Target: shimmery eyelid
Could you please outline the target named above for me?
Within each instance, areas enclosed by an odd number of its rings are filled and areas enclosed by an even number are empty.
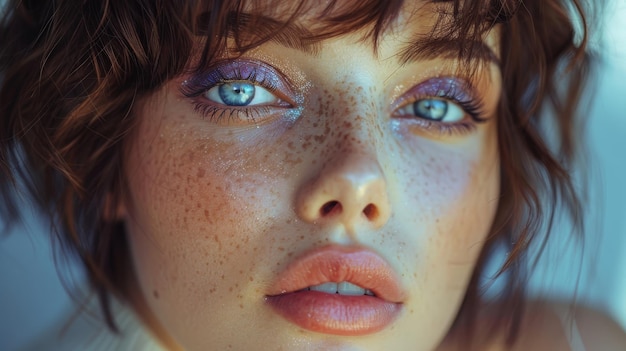
[[[410,95],[428,97],[449,97],[459,101],[467,101],[475,99],[474,95],[467,90],[472,90],[464,81],[456,78],[446,77],[440,77],[438,78],[431,78],[409,90],[406,95]]]
[[[274,116],[281,116],[283,121],[294,121],[301,115],[303,98],[301,93],[294,93],[293,86],[288,78],[277,69],[261,61],[245,59],[218,61],[203,71],[196,73],[181,83],[180,90],[181,94],[190,100],[194,106],[194,110],[211,123],[229,125],[246,125],[253,124],[257,126],[275,120]],[[229,106],[213,102],[202,95],[209,90],[226,82],[246,81],[264,88],[268,90],[278,98],[278,102],[274,105]]]
[[[194,75],[183,82],[181,88],[181,92],[188,97],[197,97],[205,91],[221,83],[228,81],[250,81],[282,96],[278,97],[293,103],[294,98],[294,94],[287,79],[279,72],[274,68],[264,63],[258,61],[241,59],[239,60],[229,60],[219,61],[204,71]]]
[[[438,77],[431,78],[423,82],[412,88],[393,104],[393,111],[397,110],[403,106],[421,99],[434,98],[442,98],[458,104],[462,108],[477,122],[481,122],[486,120],[482,115],[482,104],[476,93],[474,87],[464,79],[455,77]]]

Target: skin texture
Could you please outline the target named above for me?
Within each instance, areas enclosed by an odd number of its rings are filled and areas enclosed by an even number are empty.
[[[294,92],[286,94],[292,108],[256,115],[255,120],[204,116],[196,105],[205,98],[184,96],[180,90],[191,75],[179,76],[136,104],[137,127],[128,143],[125,164],[128,192],[121,214],[126,223],[139,285],[150,312],[167,335],[183,349],[352,350],[432,350],[441,342],[456,315],[478,255],[495,213],[499,188],[499,170],[495,112],[501,86],[498,69],[492,64],[477,74],[473,82],[486,122],[478,124],[464,117],[473,127],[461,133],[425,128],[418,118],[399,118],[394,112],[408,91],[431,78],[456,75],[454,60],[440,59],[400,65],[393,55],[402,48],[404,36],[419,29],[409,16],[400,19],[393,33],[386,33],[377,56],[369,42],[361,42],[355,33],[323,42],[315,56],[269,42],[243,56],[248,60],[265,62],[277,69]],[[408,295],[397,320],[382,331],[359,337],[329,335],[305,330],[283,319],[263,301],[277,275],[303,252],[329,245],[369,248],[390,264]],[[321,210],[330,200],[341,204],[331,212]]]

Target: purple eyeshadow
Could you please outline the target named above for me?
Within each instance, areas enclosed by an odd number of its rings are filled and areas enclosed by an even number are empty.
[[[198,96],[206,90],[214,86],[230,81],[247,81],[258,84],[273,91],[277,90],[288,96],[293,96],[293,93],[288,84],[286,84],[282,75],[274,68],[266,64],[257,61],[245,60],[230,60],[218,62],[204,72],[197,74],[185,81],[183,85],[188,96]]]
[[[457,78],[447,77],[441,77],[439,78],[431,78],[412,89],[411,94],[423,97],[435,97],[450,98],[460,102],[465,102],[472,101],[476,98],[470,92],[472,91],[471,87],[463,80]]]

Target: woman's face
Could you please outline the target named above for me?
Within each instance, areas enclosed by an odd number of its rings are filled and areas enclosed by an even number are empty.
[[[383,38],[377,54],[360,32],[321,42],[312,54],[271,41],[234,60],[224,56],[200,74],[184,74],[136,104],[135,112],[139,122],[124,160],[130,193],[123,207],[139,285],[150,310],[167,333],[187,350],[295,350],[431,350],[443,339],[457,313],[479,253],[494,217],[499,189],[499,170],[495,112],[501,86],[497,64],[489,63],[471,79],[458,75],[454,59],[416,54],[410,62],[401,63],[398,56],[415,33],[429,31],[432,17],[408,8]],[[497,53],[495,31],[484,41]]]

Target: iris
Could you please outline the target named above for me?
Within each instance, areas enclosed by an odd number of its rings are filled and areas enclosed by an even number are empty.
[[[424,99],[415,102],[413,106],[416,116],[427,119],[439,121],[443,120],[447,113],[448,109],[448,102],[443,100],[433,99]]]
[[[233,106],[247,106],[254,99],[255,93],[255,87],[253,84],[246,82],[230,82],[228,83],[224,83],[219,86],[219,95],[222,100],[226,105]]]

